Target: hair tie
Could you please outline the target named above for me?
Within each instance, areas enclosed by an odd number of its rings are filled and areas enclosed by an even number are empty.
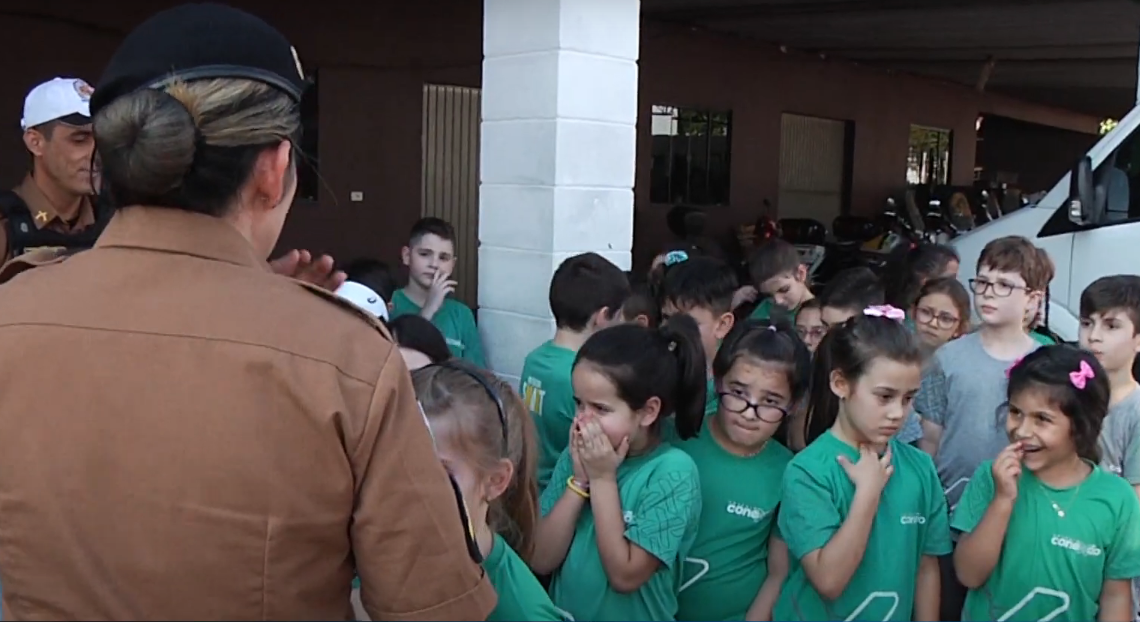
[[[899,322],[903,322],[907,316],[904,311],[890,305],[876,305],[865,308],[863,312],[864,316],[882,317]]]
[[[1069,379],[1074,387],[1081,390],[1085,389],[1087,385],[1087,381],[1095,378],[1095,371],[1086,361],[1081,360],[1077,370],[1070,372]]]
[[[668,351],[670,352],[674,352],[677,348],[677,341],[673,340],[670,340],[667,346]]]
[[[664,260],[664,265],[668,267],[677,264],[687,261],[689,257],[688,253],[682,250],[676,250],[666,253]]]
[[[769,325],[766,329],[774,333],[777,333],[778,331],[777,327],[774,325]]]

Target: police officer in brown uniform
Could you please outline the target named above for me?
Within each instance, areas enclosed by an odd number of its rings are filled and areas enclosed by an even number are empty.
[[[22,272],[0,287],[0,565],[4,619],[344,620],[351,617],[350,584],[359,573],[364,607],[374,620],[483,620],[497,599],[477,560],[454,487],[437,459],[403,362],[384,328],[370,315],[321,288],[276,275],[265,262],[281,230],[296,188],[298,104],[305,82],[293,49],[279,32],[248,13],[214,4],[191,4],[159,13],[135,29],[117,50],[92,98],[93,129],[108,189],[119,208],[93,248]]]
[[[21,123],[24,144],[31,157],[31,171],[15,189],[0,192],[0,264],[12,257],[37,248],[49,247],[70,250],[90,248],[110,215],[110,209],[93,197],[98,180],[92,157],[94,143],[89,108],[92,88],[82,79],[56,77],[33,88],[26,96]]]

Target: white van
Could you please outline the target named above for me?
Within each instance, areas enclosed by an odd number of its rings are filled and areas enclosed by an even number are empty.
[[[1091,282],[1102,276],[1125,273],[1140,273],[1140,130],[1140,109],[1138,105],[1096,144],[1036,205],[1023,208],[977,228],[951,241],[961,256],[960,280],[965,283],[976,274],[976,262],[984,246],[991,240],[1008,235],[1023,235],[1047,251],[1056,266],[1056,274],[1049,289],[1048,328],[1065,341],[1076,342],[1078,335],[1080,294]]]

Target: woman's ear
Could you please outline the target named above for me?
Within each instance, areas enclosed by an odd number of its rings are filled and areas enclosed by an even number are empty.
[[[267,158],[258,178],[262,191],[268,199],[267,203],[272,207],[276,207],[282,204],[289,193],[290,184],[294,182],[290,177],[295,175],[292,159],[292,143],[286,140],[281,142],[276,148],[266,154]]]

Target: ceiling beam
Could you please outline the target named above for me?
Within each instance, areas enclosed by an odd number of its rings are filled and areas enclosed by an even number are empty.
[[[826,54],[836,56],[871,60],[916,57],[933,59],[982,61],[989,56],[994,56],[1003,60],[1053,58],[1115,59],[1125,57],[1134,58],[1136,54],[1137,40],[1117,43],[1011,45],[990,44],[919,46],[908,45],[892,46],[875,46],[841,45],[803,48],[806,52]]]
[[[1136,55],[1127,56],[1092,58],[1079,58],[1063,57],[1014,59],[998,58],[1003,66],[1009,66],[1030,67],[1036,65],[1052,66],[1059,67],[1063,65],[1114,65],[1135,66],[1137,61]],[[956,65],[963,66],[977,66],[980,59],[958,59],[932,58],[916,56],[887,58],[863,59],[856,55],[849,55],[842,58],[860,63],[888,65],[892,63],[918,63],[926,65],[943,67]]]
[[[1048,4],[1075,4],[1074,0],[801,0],[797,2],[773,4],[762,3],[742,4],[738,3],[713,6],[653,9],[650,3],[643,4],[642,13],[646,17],[674,21],[693,21],[727,19],[804,17],[817,15],[899,11],[953,11],[965,9],[1015,7],[1033,7]]]

